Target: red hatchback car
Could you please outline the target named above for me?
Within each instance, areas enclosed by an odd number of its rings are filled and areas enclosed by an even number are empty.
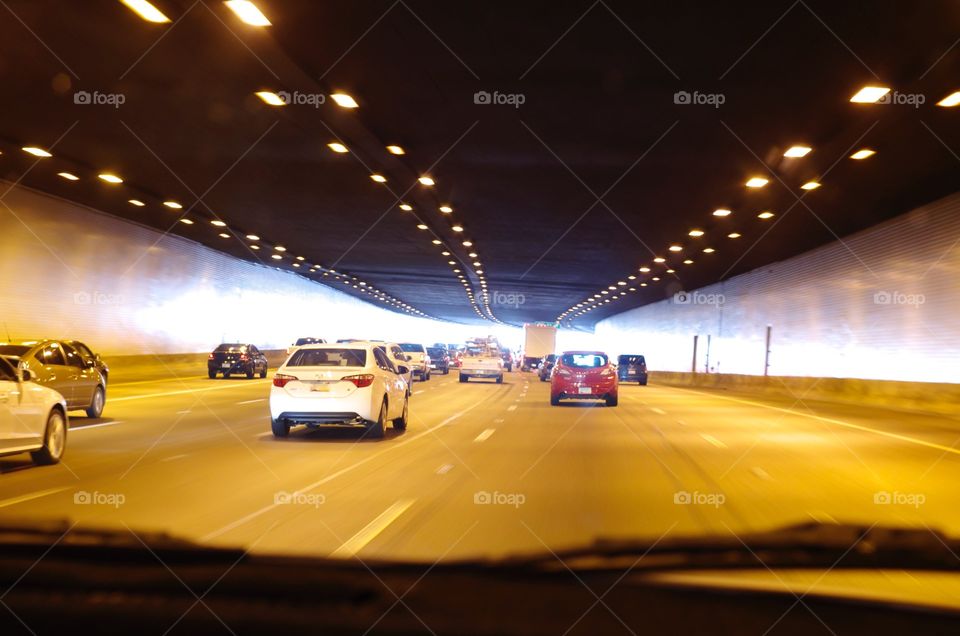
[[[604,399],[607,406],[618,406],[618,375],[611,365],[608,357],[605,353],[596,351],[568,351],[558,356],[551,377],[551,405],[556,406],[564,399]]]

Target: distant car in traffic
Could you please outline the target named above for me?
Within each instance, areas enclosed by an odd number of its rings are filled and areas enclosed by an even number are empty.
[[[6,357],[14,366],[31,371],[31,381],[57,391],[63,397],[68,410],[83,410],[89,418],[100,418],[106,402],[106,383],[94,360],[88,360],[73,346],[67,341],[62,341],[42,339],[0,343],[0,356]]]
[[[463,352],[457,349],[448,349],[448,355],[450,359],[450,366],[457,368],[461,366],[462,362]]]
[[[287,355],[291,354],[297,348],[309,344],[325,344],[326,340],[321,338],[309,337],[301,337],[296,340],[291,346],[287,348]]]
[[[545,382],[550,381],[550,375],[553,369],[557,356],[556,354],[549,354],[544,357],[538,366],[538,374],[540,381]]]
[[[618,406],[618,381],[607,354],[597,351],[569,351],[563,353],[557,358],[552,375],[550,401],[551,405],[558,406],[563,399],[581,399],[604,400],[607,406]]]
[[[646,361],[644,355],[634,354],[625,354],[617,356],[617,371],[619,382],[637,382],[641,385],[646,385],[648,380]]]
[[[68,428],[67,401],[57,390],[34,383],[30,369],[18,369],[6,359],[0,357],[0,456],[28,452],[36,464],[54,464],[60,461],[65,448]]]
[[[219,372],[225,378],[230,378],[232,374],[243,374],[249,379],[257,375],[261,378],[265,378],[268,370],[268,362],[266,358],[258,348],[252,344],[232,343],[222,343],[208,356],[208,377],[212,379],[216,377]]]
[[[513,365],[513,356],[510,350],[503,350],[501,353],[504,366],[505,370],[512,373]]]
[[[407,391],[408,395],[412,394],[413,374],[413,368],[410,364],[410,360],[408,356],[397,343],[383,343],[379,341],[371,341],[381,350],[385,353],[387,357],[395,368],[403,367],[406,371],[402,375],[407,383]]]
[[[386,422],[391,421],[396,430],[405,430],[408,422],[408,386],[404,376],[410,371],[405,365],[395,366],[381,346],[370,342],[307,345],[296,350],[277,371],[273,379],[270,396],[271,429],[275,437],[286,437],[293,425],[363,427],[366,435],[373,438],[383,438]]]
[[[446,349],[442,347],[427,347],[427,354],[430,360],[430,368],[444,375],[449,374],[450,364],[450,357]]]
[[[413,373],[422,381],[430,380],[431,371],[430,360],[425,347],[421,344],[413,343],[399,343],[400,347],[407,356]]]

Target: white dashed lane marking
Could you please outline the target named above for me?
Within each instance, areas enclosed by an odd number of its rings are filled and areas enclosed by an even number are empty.
[[[486,429],[477,436],[474,440],[474,442],[482,442],[488,439],[495,431],[495,429]]]

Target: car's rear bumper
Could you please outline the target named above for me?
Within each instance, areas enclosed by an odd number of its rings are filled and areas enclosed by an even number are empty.
[[[627,372],[618,374],[619,381],[624,382],[624,381],[629,382],[635,381],[644,382],[646,381],[648,376],[646,372],[638,372],[631,374]]]
[[[466,376],[479,378],[484,377],[494,378],[502,376],[503,372],[501,369],[491,370],[493,369],[476,369],[460,368],[460,374]]]
[[[358,414],[354,412],[312,412],[282,411],[275,419],[285,420],[288,424],[322,425],[327,426],[356,427],[364,427],[368,426],[368,422]]]
[[[286,414],[295,414],[305,423],[336,423],[339,417],[344,423],[355,419],[366,420],[375,420],[379,413],[380,401],[373,405],[372,392],[369,388],[356,390],[352,394],[345,396],[300,395],[296,396],[290,394],[281,387],[272,386],[270,397],[271,418],[294,417]]]

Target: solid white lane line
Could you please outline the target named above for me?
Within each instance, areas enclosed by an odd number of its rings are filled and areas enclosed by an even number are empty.
[[[451,470],[455,467],[451,464],[443,464],[437,469],[436,474],[441,475],[447,474]]]
[[[175,455],[161,459],[160,461],[164,462],[168,462],[173,461],[184,458],[188,456],[187,454],[177,454],[179,455]]]
[[[727,448],[727,445],[718,439],[711,435],[703,433],[699,435],[705,440],[714,446],[718,448]]]
[[[183,410],[179,411],[176,412],[177,415],[182,415],[189,414],[193,411],[188,409],[187,410]]]
[[[242,401],[235,403],[238,405],[244,405],[256,403],[266,401],[266,398],[256,398],[258,399],[254,399]]]
[[[516,410],[517,406],[516,404],[512,404],[514,405],[510,405],[507,409],[507,411],[512,411]]]
[[[655,407],[651,407],[651,411],[660,415],[666,415],[667,413],[663,410]]]
[[[336,558],[348,558],[355,555],[388,527],[394,521],[398,518],[413,504],[415,500],[409,499],[397,501],[334,551],[330,556]]]
[[[413,395],[417,395],[422,393],[426,390],[424,389],[420,389],[422,390],[413,391]]]
[[[90,429],[93,429],[111,426],[124,423],[124,421],[110,421],[112,422],[107,422],[96,424],[75,427],[71,426],[68,430],[72,433]]]
[[[496,429],[486,429],[478,435],[473,441],[476,442],[482,442],[488,439],[494,433]]]
[[[741,399],[707,393],[691,389],[680,389],[711,397],[750,405],[788,414],[865,432],[873,433],[882,436],[954,454],[960,456],[960,449],[935,443],[912,437],[839,420],[795,411],[784,408]]]
[[[292,493],[297,495],[309,492],[379,457],[384,454],[402,447],[432,433],[438,429],[461,417],[481,404],[480,401],[463,410],[450,416],[436,425],[408,438],[404,437],[401,441],[339,470]],[[248,522],[277,507],[279,505],[275,503],[263,507],[244,516],[200,538],[201,542],[212,540]]]
[[[273,380],[255,380],[246,382],[242,384],[233,384],[211,387],[181,390],[158,393],[147,394],[110,398],[108,403],[154,398],[196,393],[240,388],[264,384]]]
[[[70,487],[59,487],[61,488],[56,488],[44,490],[4,500],[0,500],[0,508],[11,506],[20,503],[36,499],[60,492],[70,489]]]

